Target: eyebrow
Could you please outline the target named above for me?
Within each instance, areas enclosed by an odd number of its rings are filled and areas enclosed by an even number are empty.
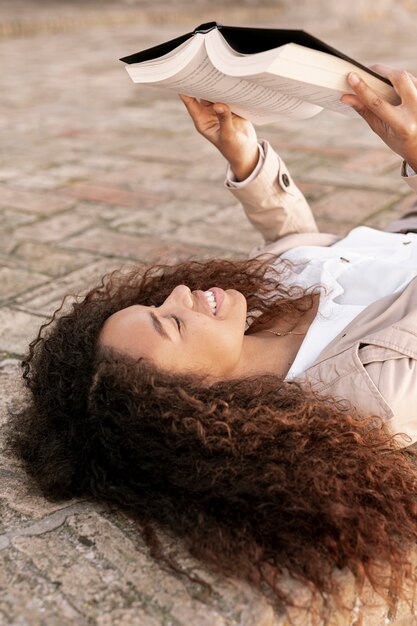
[[[171,337],[168,334],[165,330],[163,326],[157,316],[152,312],[151,311],[150,315],[153,325],[155,329],[161,337],[170,340],[168,341],[172,341]]]

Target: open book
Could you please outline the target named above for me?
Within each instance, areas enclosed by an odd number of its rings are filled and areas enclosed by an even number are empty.
[[[310,118],[325,108],[350,116],[355,115],[351,108],[341,103],[340,98],[343,93],[353,93],[346,79],[348,72],[355,71],[381,96],[393,104],[399,103],[399,98],[388,80],[305,32],[301,30],[267,29],[223,26],[214,21],[197,27],[194,31],[160,45],[120,59],[127,64],[126,68],[133,82],[155,86],[161,86],[175,92],[208,100],[226,102],[235,113],[257,124],[263,124],[288,118]]]

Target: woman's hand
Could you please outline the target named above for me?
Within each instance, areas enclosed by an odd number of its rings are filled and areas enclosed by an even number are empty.
[[[390,148],[404,159],[414,171],[417,171],[417,78],[405,71],[391,68],[384,65],[373,65],[373,69],[390,80],[401,99],[401,104],[395,106],[390,104],[379,96],[361,79],[354,73],[349,74],[348,81],[356,95],[348,94],[342,96],[341,101],[351,106],[363,117],[370,127]]]
[[[259,156],[258,144],[255,130],[251,122],[233,113],[227,105],[222,103],[212,103],[205,100],[199,100],[189,96],[182,95],[180,96],[190,115],[198,132],[211,142],[229,162],[237,180],[243,180],[249,176],[256,166]]]

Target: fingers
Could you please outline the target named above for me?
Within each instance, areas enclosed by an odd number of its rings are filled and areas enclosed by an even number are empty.
[[[196,98],[188,96],[182,94],[178,94],[180,98],[184,104],[196,127],[199,129],[202,113],[206,107]]]
[[[215,103],[213,106],[213,110],[217,117],[220,127],[220,132],[223,137],[229,134],[235,134],[234,116],[228,106],[222,103]]]
[[[408,76],[408,78],[413,84],[413,85],[417,87],[417,77],[413,76],[410,72],[406,72],[403,70],[396,69],[391,67],[384,64],[375,64],[370,66],[374,71],[385,77],[389,79],[394,83],[393,79],[396,75],[400,75],[405,72]]]
[[[409,72],[401,69],[396,69],[383,65],[376,65],[374,70],[390,80],[399,96],[401,97],[402,103],[407,104],[412,103],[417,104],[417,78],[413,77]]]
[[[205,100],[183,95],[180,96],[197,129],[204,134],[203,127],[206,128],[210,121],[210,128],[213,128],[212,123],[217,121],[219,133],[224,137],[231,136],[236,132],[234,124],[234,115],[231,111],[229,106],[221,102],[213,103]]]
[[[199,104],[196,98],[189,96],[181,94],[179,94],[179,96],[182,101],[187,109],[192,118],[195,115],[199,109]]]
[[[376,134],[380,135],[381,126],[385,123],[374,113],[368,109],[366,105],[362,103],[358,96],[347,94],[341,98],[343,103],[348,105],[352,107],[360,115],[361,115],[370,127]]]
[[[183,94],[179,94],[180,99],[185,103],[189,102],[190,101],[195,99],[190,96],[188,96]]]
[[[341,101],[345,104],[349,105],[350,106],[360,114],[363,115],[366,109],[366,105],[363,104],[357,96],[350,94],[346,94],[342,96]]]
[[[202,101],[201,101],[194,97],[188,96],[183,94],[179,94],[179,96],[182,101],[188,110],[197,110],[201,109],[201,107]]]
[[[188,96],[183,94],[179,94],[180,99],[182,100],[187,109],[190,114],[197,113],[209,108],[213,108],[213,102],[206,100],[202,99],[198,99],[194,97]]]
[[[355,73],[351,72],[348,76],[348,81],[357,97],[355,109],[361,114],[367,115],[366,111],[369,111],[378,118],[386,123],[395,127],[397,123],[396,107],[392,106],[387,102],[372,89]],[[346,104],[350,104],[349,96],[344,96],[343,100]]]

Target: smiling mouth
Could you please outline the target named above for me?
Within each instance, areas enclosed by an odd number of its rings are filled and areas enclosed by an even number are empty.
[[[212,290],[208,290],[204,292],[203,292],[209,305],[213,315],[216,315],[217,307],[217,303],[215,295]]]

